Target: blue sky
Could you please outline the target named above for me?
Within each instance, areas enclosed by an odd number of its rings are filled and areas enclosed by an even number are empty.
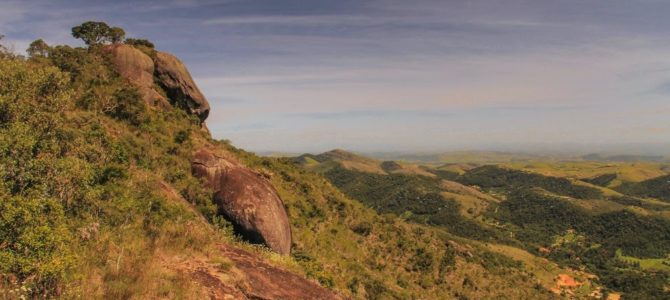
[[[100,20],[125,29],[129,36],[147,38],[163,50],[177,54],[187,65],[213,107],[208,123],[214,137],[230,139],[237,146],[256,151],[316,152],[338,147],[361,151],[435,151],[473,149],[550,149],[578,145],[583,149],[602,149],[610,145],[641,152],[670,146],[670,1],[599,1],[405,1],[385,0],[363,1],[279,1],[5,1],[0,2],[0,31],[17,50],[24,50],[29,42],[41,37],[51,44],[79,44],[70,37],[70,28],[86,20]]]

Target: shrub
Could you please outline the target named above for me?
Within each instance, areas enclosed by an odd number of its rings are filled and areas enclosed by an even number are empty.
[[[129,122],[132,125],[137,126],[147,121],[148,121],[147,110],[147,106],[138,90],[133,87],[126,87],[118,90],[113,94],[116,101],[115,105],[110,110],[106,112],[110,116],[120,120]]]

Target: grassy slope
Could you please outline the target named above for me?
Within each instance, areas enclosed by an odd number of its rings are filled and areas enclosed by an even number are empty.
[[[348,198],[320,175],[297,168],[290,159],[260,158],[245,152],[238,151],[248,164],[272,175],[273,182],[286,202],[295,237],[295,257],[307,270],[307,274],[354,297],[370,297],[370,291],[381,297],[420,298],[431,298],[435,299],[465,297],[469,298],[522,297],[543,298],[550,297],[545,290],[534,286],[536,279],[530,279],[515,263],[494,255],[482,247],[454,244],[449,244],[449,235],[433,228],[407,223],[391,215],[381,215]]]

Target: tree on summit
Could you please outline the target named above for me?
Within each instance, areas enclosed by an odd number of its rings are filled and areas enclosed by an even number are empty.
[[[74,38],[81,39],[89,46],[95,46],[100,44],[117,43],[122,42],[125,36],[125,32],[122,28],[116,27],[111,27],[103,22],[88,21],[72,28],[72,34]]]
[[[111,27],[108,34],[109,40],[110,42],[115,44],[118,43],[123,42],[125,36],[125,32],[122,28],[118,27]]]

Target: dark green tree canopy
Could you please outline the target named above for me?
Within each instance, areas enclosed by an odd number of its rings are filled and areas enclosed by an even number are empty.
[[[155,47],[153,43],[146,39],[141,39],[129,38],[125,40],[125,43],[134,46],[141,46],[146,47],[152,49]]]
[[[122,28],[116,27],[111,27],[104,22],[88,21],[72,28],[72,33],[73,37],[83,40],[88,46],[94,46],[102,44],[122,42],[125,36],[125,32]]]
[[[119,43],[123,41],[125,36],[125,32],[122,28],[118,27],[111,27],[108,34],[109,36],[109,41],[112,43]]]
[[[50,49],[50,46],[45,42],[41,39],[40,39],[33,41],[29,46],[26,51],[30,58],[31,57],[47,57]]]

